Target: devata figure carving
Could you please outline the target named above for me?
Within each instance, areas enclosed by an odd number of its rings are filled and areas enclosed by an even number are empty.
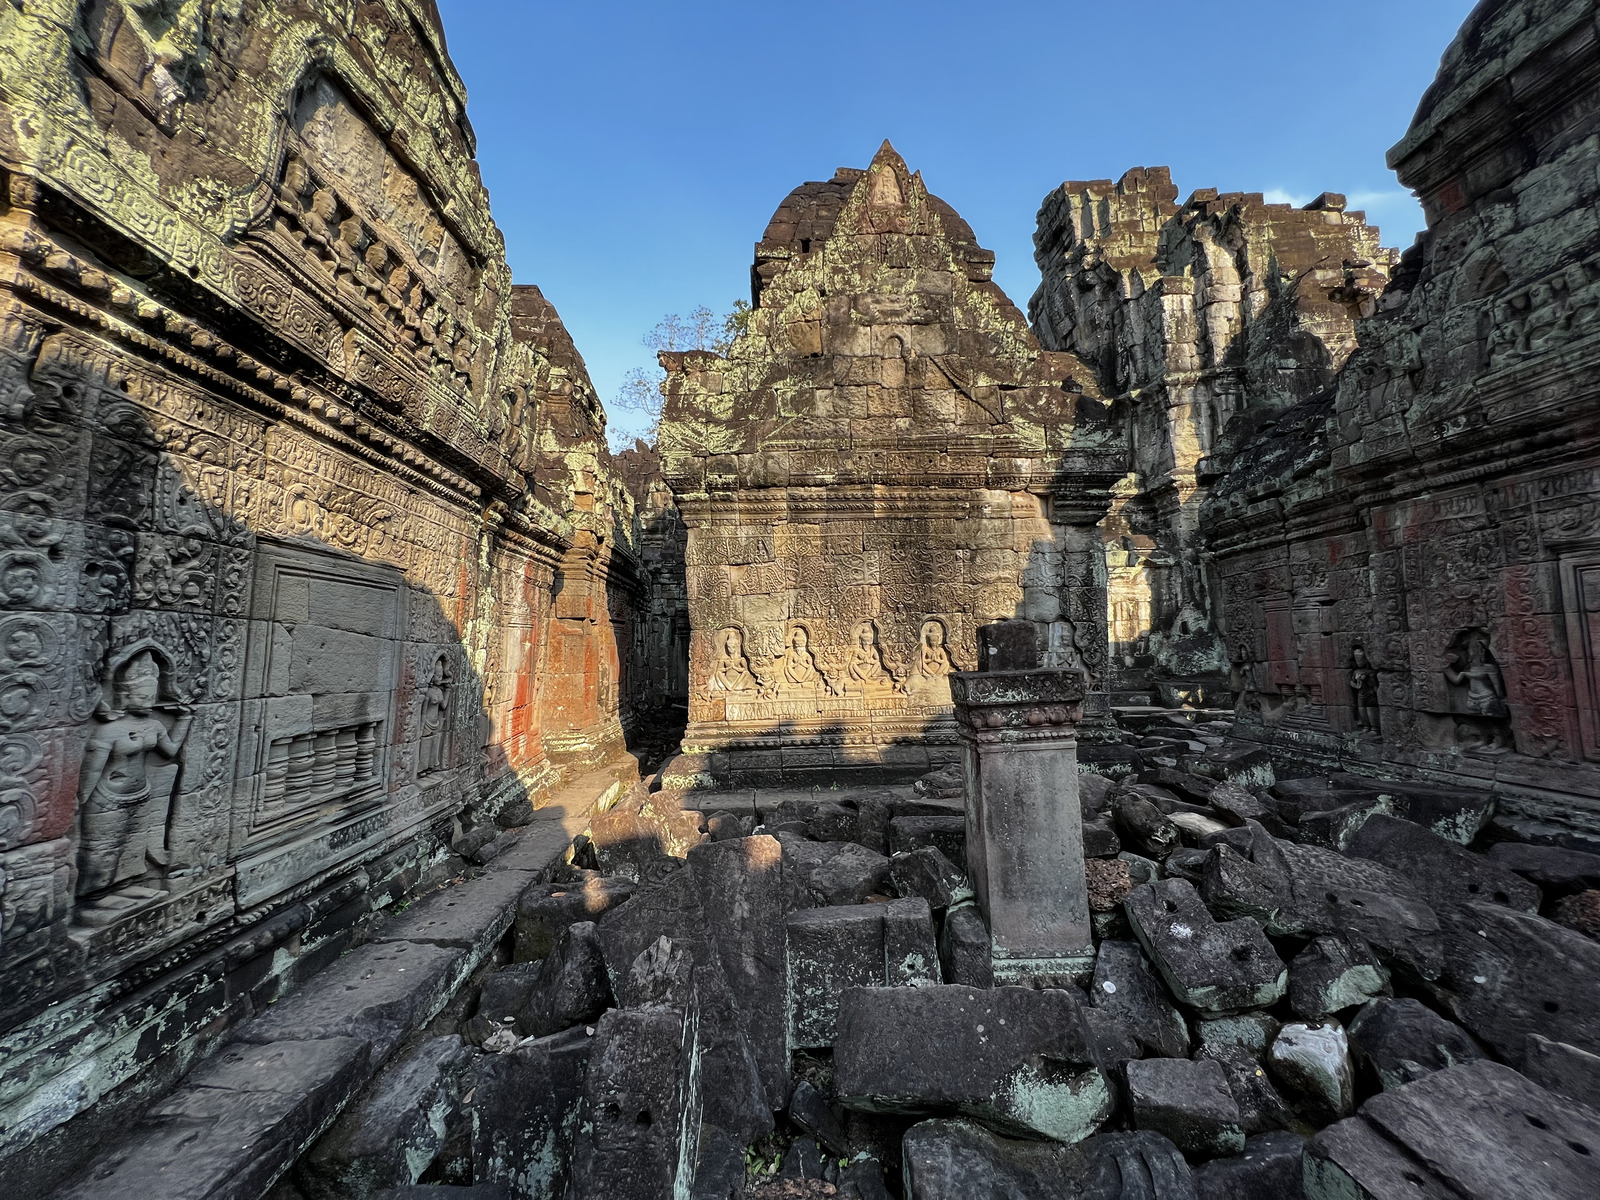
[[[1488,633],[1481,629],[1468,629],[1459,633],[1453,641],[1443,674],[1452,691],[1452,710],[1468,714],[1467,720],[1457,720],[1457,740],[1463,748],[1484,752],[1503,753],[1510,749],[1509,712],[1503,675],[1491,652]]]
[[[1352,666],[1349,677],[1349,684],[1352,694],[1352,702],[1356,729],[1376,733],[1380,732],[1377,685],[1377,674],[1366,654],[1363,646],[1358,643],[1352,648]]]
[[[140,649],[113,671],[112,703],[97,714],[101,723],[91,735],[79,779],[78,800],[81,833],[77,895],[91,899],[112,889],[130,828],[137,811],[152,795],[150,755],[158,753],[169,759],[178,759],[193,718],[189,704],[161,700],[162,669],[152,648]],[[178,714],[170,731],[156,710],[169,710]]]
[[[883,662],[876,628],[871,621],[862,621],[854,628],[852,645],[846,661],[844,687],[861,692],[876,692],[896,690],[896,681]]]
[[[730,627],[717,634],[718,655],[709,678],[707,689],[708,697],[720,692],[741,693],[755,690],[756,683],[743,650],[743,636],[740,630]]]
[[[936,618],[924,621],[920,631],[918,648],[906,686],[907,694],[929,704],[947,704],[951,702],[948,677],[954,670],[947,647],[947,633],[943,622]]]
[[[825,685],[825,681],[817,667],[814,655],[809,648],[809,632],[806,626],[796,623],[790,630],[784,653],[779,663],[774,690],[778,693],[809,690]]]
[[[427,774],[438,770],[445,765],[449,695],[452,682],[446,657],[442,655],[436,660],[428,685],[424,690],[421,717],[421,741],[419,755],[419,774]]]

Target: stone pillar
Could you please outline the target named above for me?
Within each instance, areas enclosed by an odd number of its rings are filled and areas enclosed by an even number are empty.
[[[958,673],[951,677],[958,727],[963,744],[966,793],[966,850],[969,875],[989,931],[995,984],[1053,986],[1085,982],[1093,971],[1094,955],[1086,888],[1077,764],[1076,727],[1086,689],[1085,674],[1075,669],[1041,668]]]

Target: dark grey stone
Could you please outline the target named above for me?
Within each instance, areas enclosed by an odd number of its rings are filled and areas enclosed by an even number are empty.
[[[1194,1057],[1212,1060],[1222,1069],[1230,1091],[1239,1109],[1240,1122],[1247,1135],[1273,1129],[1288,1128],[1294,1121],[1293,1113],[1274,1085],[1263,1064],[1263,1054],[1242,1045],[1213,1043],[1201,1046]]]
[[[886,857],[857,843],[845,841],[821,842],[784,831],[776,835],[786,859],[785,869],[793,871],[810,902],[819,905],[846,905],[864,903],[869,896],[887,894],[890,864]]]
[[[934,846],[926,846],[891,856],[889,863],[889,879],[895,893],[901,897],[921,896],[936,911],[946,909],[953,903],[972,894],[965,875]]]
[[[594,871],[583,871],[577,879],[569,882],[537,885],[526,889],[518,900],[517,913],[513,923],[514,935],[513,961],[519,963],[544,959],[554,947],[557,935],[575,921],[596,920],[609,909],[629,898],[637,887],[634,880],[624,877],[605,877]]]
[[[1392,1090],[1432,1072],[1478,1059],[1484,1056],[1470,1035],[1464,1029],[1411,998],[1383,998],[1370,1001],[1351,1020],[1348,1031],[1352,1053],[1357,1063],[1374,1074],[1383,1090]]]
[[[952,906],[944,915],[939,936],[939,954],[945,982],[976,987],[992,987],[993,979],[990,939],[987,927],[976,904],[964,903]]]
[[[385,1187],[412,1183],[445,1143],[447,1118],[452,1115],[461,1094],[458,1074],[468,1055],[458,1035],[430,1038],[398,1054],[301,1160],[296,1173],[308,1200],[330,1200]]]
[[[1382,863],[1400,873],[1435,910],[1477,902],[1498,904],[1528,912],[1538,912],[1540,901],[1539,889],[1507,868],[1421,826],[1378,813],[1370,818],[1350,840],[1346,854]]]
[[[903,1151],[906,1194],[918,1200],[1079,1200],[1083,1157],[1080,1149],[1045,1141],[1004,1138],[972,1122],[957,1120],[930,1120],[914,1125],[904,1136]]]
[[[1174,996],[1183,1004],[1210,1013],[1236,1012],[1271,1005],[1284,994],[1288,971],[1257,923],[1246,918],[1221,923],[1214,920],[1191,883],[1171,878],[1139,887],[1129,896],[1124,907],[1140,941]]]
[[[1314,939],[1290,964],[1288,996],[1291,1009],[1302,1018],[1317,1020],[1356,1006],[1388,993],[1390,988],[1388,973],[1361,939],[1338,935],[1324,935]]]
[[[1107,1010],[1089,1006],[1083,1008],[1082,1012],[1091,1042],[1095,1049],[1098,1062],[1111,1079],[1120,1078],[1120,1068],[1127,1062],[1140,1057],[1143,1050],[1127,1023],[1118,1015]]]
[[[1195,1039],[1202,1046],[1243,1046],[1258,1056],[1264,1052],[1281,1027],[1281,1022],[1269,1013],[1260,1010],[1233,1015],[1199,1019],[1195,1023]]]
[[[479,1183],[468,1185],[427,1184],[415,1184],[384,1189],[372,1194],[372,1200],[520,1200],[505,1187],[494,1183]]]
[[[785,1154],[778,1175],[779,1180],[825,1181],[830,1163],[815,1140],[809,1137],[801,1137],[794,1140]]]
[[[1125,786],[1112,795],[1112,812],[1115,829],[1124,844],[1136,851],[1158,861],[1166,859],[1180,844],[1179,830],[1154,803],[1136,790]]]
[[[787,1035],[790,1049],[827,1047],[833,1045],[839,997],[846,988],[937,984],[939,980],[938,952],[934,940],[931,913],[925,901],[919,898],[892,902],[800,910],[789,915],[784,922],[787,989]]]
[[[841,1104],[874,1112],[956,1112],[976,1118],[1002,1132],[1046,1136],[1068,1144],[1090,1136],[1110,1114],[1113,1100],[1106,1080],[1098,1068],[1076,991],[1009,987],[980,989],[954,986],[850,989],[840,997],[834,1054],[835,1082]]]
[[[1562,1042],[1553,1041],[1536,1034],[1529,1034],[1525,1048],[1522,1067],[1523,1074],[1543,1087],[1587,1106],[1600,1114],[1600,1056]]]
[[[962,871],[966,871],[966,840],[965,817],[957,815],[908,815],[895,817],[889,822],[888,843],[890,853],[895,854],[926,846],[934,846]]]
[[[554,950],[539,964],[540,970],[523,1006],[516,1014],[518,1028],[524,1036],[543,1037],[577,1025],[596,1020],[612,1003],[613,998],[604,954],[595,922],[576,922],[559,935]]]
[[[565,1192],[585,1081],[593,1040],[582,1027],[527,1043],[505,1053],[481,1056],[473,1063],[465,1085],[471,1093],[473,1113],[472,1146],[473,1179],[510,1186],[521,1200],[561,1200]]]
[[[1089,991],[1092,1007],[1115,1014],[1123,1020],[1140,1046],[1150,1055],[1184,1058],[1189,1055],[1189,1035],[1186,1022],[1145,960],[1141,946],[1133,942],[1102,941]]]
[[[1600,957],[1600,943],[1546,919],[1490,904],[1471,904],[1443,916],[1445,937],[1444,968],[1433,990],[1443,1009],[1508,1062],[1520,1063],[1528,1034],[1535,1033],[1600,1054]]]
[[[1084,1200],[1196,1200],[1192,1172],[1182,1153],[1167,1137],[1153,1130],[1100,1134],[1083,1144],[1085,1163],[1079,1195]]]
[[[869,1158],[849,1164],[839,1172],[840,1195],[848,1200],[846,1185],[855,1187],[860,1200],[894,1200],[886,1184],[883,1166],[876,1159]]]
[[[1236,1157],[1216,1160],[1203,1165],[1193,1173],[1198,1200],[1303,1200],[1302,1178],[1305,1138],[1293,1132],[1276,1131],[1249,1138],[1242,1154]]]
[[[1355,1078],[1347,1034],[1341,1025],[1331,1020],[1318,1023],[1289,1023],[1282,1026],[1266,1054],[1265,1064],[1274,1079],[1287,1094],[1298,1109],[1319,1126],[1349,1115],[1355,1103]]]
[[[848,1146],[843,1126],[824,1096],[808,1081],[802,1080],[796,1083],[789,1105],[788,1112],[790,1122],[810,1136],[829,1153],[842,1157],[848,1155]]]
[[[1600,855],[1553,846],[1533,845],[1515,842],[1498,842],[1489,848],[1487,855],[1491,862],[1515,872],[1537,885],[1561,891],[1600,887]]]
[[[1308,1197],[1375,1195],[1471,1200],[1502,1200],[1506,1197],[1537,1197],[1541,1200],[1589,1200],[1600,1181],[1600,1115],[1539,1086],[1503,1064],[1482,1060],[1441,1070],[1368,1100],[1358,1116],[1323,1131],[1308,1143],[1304,1177]]]
[[[1209,853],[1204,849],[1181,847],[1171,852],[1163,864],[1166,876],[1185,879],[1197,885],[1202,882],[1204,866]]]
[[[1220,1065],[1210,1059],[1152,1058],[1127,1063],[1126,1078],[1133,1119],[1138,1128],[1161,1133],[1187,1154],[1206,1158],[1238,1153],[1246,1142],[1239,1109]]]
[[[724,1131],[706,1124],[702,1130],[693,1188],[688,1200],[741,1200],[747,1171],[745,1148]]]
[[[1115,858],[1121,850],[1121,842],[1110,820],[1103,816],[1090,819],[1085,819],[1082,824],[1084,854],[1086,858]]]

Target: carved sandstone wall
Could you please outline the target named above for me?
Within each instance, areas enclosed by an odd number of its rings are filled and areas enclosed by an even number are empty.
[[[1289,409],[1242,446],[1201,513],[1206,543],[1215,556],[1226,643],[1241,698],[1240,731],[1300,753],[1496,784],[1508,795],[1507,811],[1555,816],[1600,830],[1600,312],[1600,183],[1595,173],[1600,127],[1591,98],[1600,82],[1599,9],[1591,0],[1496,0],[1479,5],[1453,43],[1406,136],[1389,154],[1389,163],[1422,200],[1429,225],[1356,331],[1360,345],[1332,387]]]
[[[689,653],[689,774],[747,781],[801,780],[862,766],[915,774],[955,754],[947,674],[975,665],[977,626],[1020,615],[1036,622],[1055,662],[1082,662],[1103,691],[1105,652],[1103,552],[1097,525],[1109,502],[1109,485],[1124,472],[1122,439],[1089,371],[1071,354],[1042,351],[1019,313],[991,279],[993,259],[955,212],[931,194],[886,142],[867,170],[841,169],[830,181],[804,184],[781,204],[756,249],[751,322],[725,358],[701,352],[662,355],[668,378],[660,443],[663,465],[687,529],[686,584],[692,629]]]
[[[113,0],[0,5],[0,863],[0,1158],[43,1136],[109,1093],[123,1100],[171,1075],[240,1018],[340,952],[363,913],[397,899],[444,853],[451,830],[540,802],[563,771],[620,752],[640,574],[629,547],[633,504],[608,463],[600,405],[558,318],[536,290],[513,288],[475,163],[463,95],[430,3],[238,0],[153,6]]]
[[[1359,212],[1346,212],[1344,197],[1328,192],[1303,209],[1264,203],[1262,195],[1200,189],[1180,206],[1166,167],[1132,169],[1118,181],[1067,182],[1047,196],[1040,210],[1034,244],[1043,280],[1030,303],[1030,318],[1043,346],[1074,352],[1095,369],[1103,393],[1118,399],[1127,422],[1132,468],[1106,521],[1112,661],[1117,690],[1175,701],[1225,690],[1228,666],[1217,627],[1216,601],[1197,535],[1198,515],[1210,484],[1225,472],[1241,439],[1283,410],[1329,386],[1355,346],[1355,319],[1371,312],[1394,258]]]

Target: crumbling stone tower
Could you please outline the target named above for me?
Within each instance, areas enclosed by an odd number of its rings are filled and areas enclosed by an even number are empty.
[[[885,142],[867,170],[840,169],[830,181],[806,183],[781,203],[756,250],[751,319],[725,358],[707,352],[664,353],[666,405],[660,440],[663,465],[687,526],[686,579],[691,619],[688,737],[689,773],[777,783],[870,766],[913,775],[954,754],[947,674],[975,665],[977,626],[1017,615],[1036,621],[1050,662],[1082,664],[1103,692],[1106,634],[1100,521],[1124,467],[1125,447],[1092,373],[1073,355],[1042,350],[1021,315],[991,279],[994,257]]]
[[[1181,206],[1166,167],[1130,169],[1121,179],[1063,183],[1042,204],[1034,243],[1043,281],[1030,303],[1030,316],[1043,346],[1075,352],[1095,369],[1103,393],[1120,401],[1131,450],[1130,469],[1106,526],[1113,675],[1117,690],[1173,701],[1219,695],[1225,688],[1228,666],[1197,534],[1197,514],[1211,484],[1225,472],[1241,439],[1286,409],[1330,386],[1356,344],[1355,321],[1371,312],[1395,258],[1360,212],[1345,212],[1345,197],[1326,192],[1304,208],[1265,203],[1261,194],[1198,189]]]

